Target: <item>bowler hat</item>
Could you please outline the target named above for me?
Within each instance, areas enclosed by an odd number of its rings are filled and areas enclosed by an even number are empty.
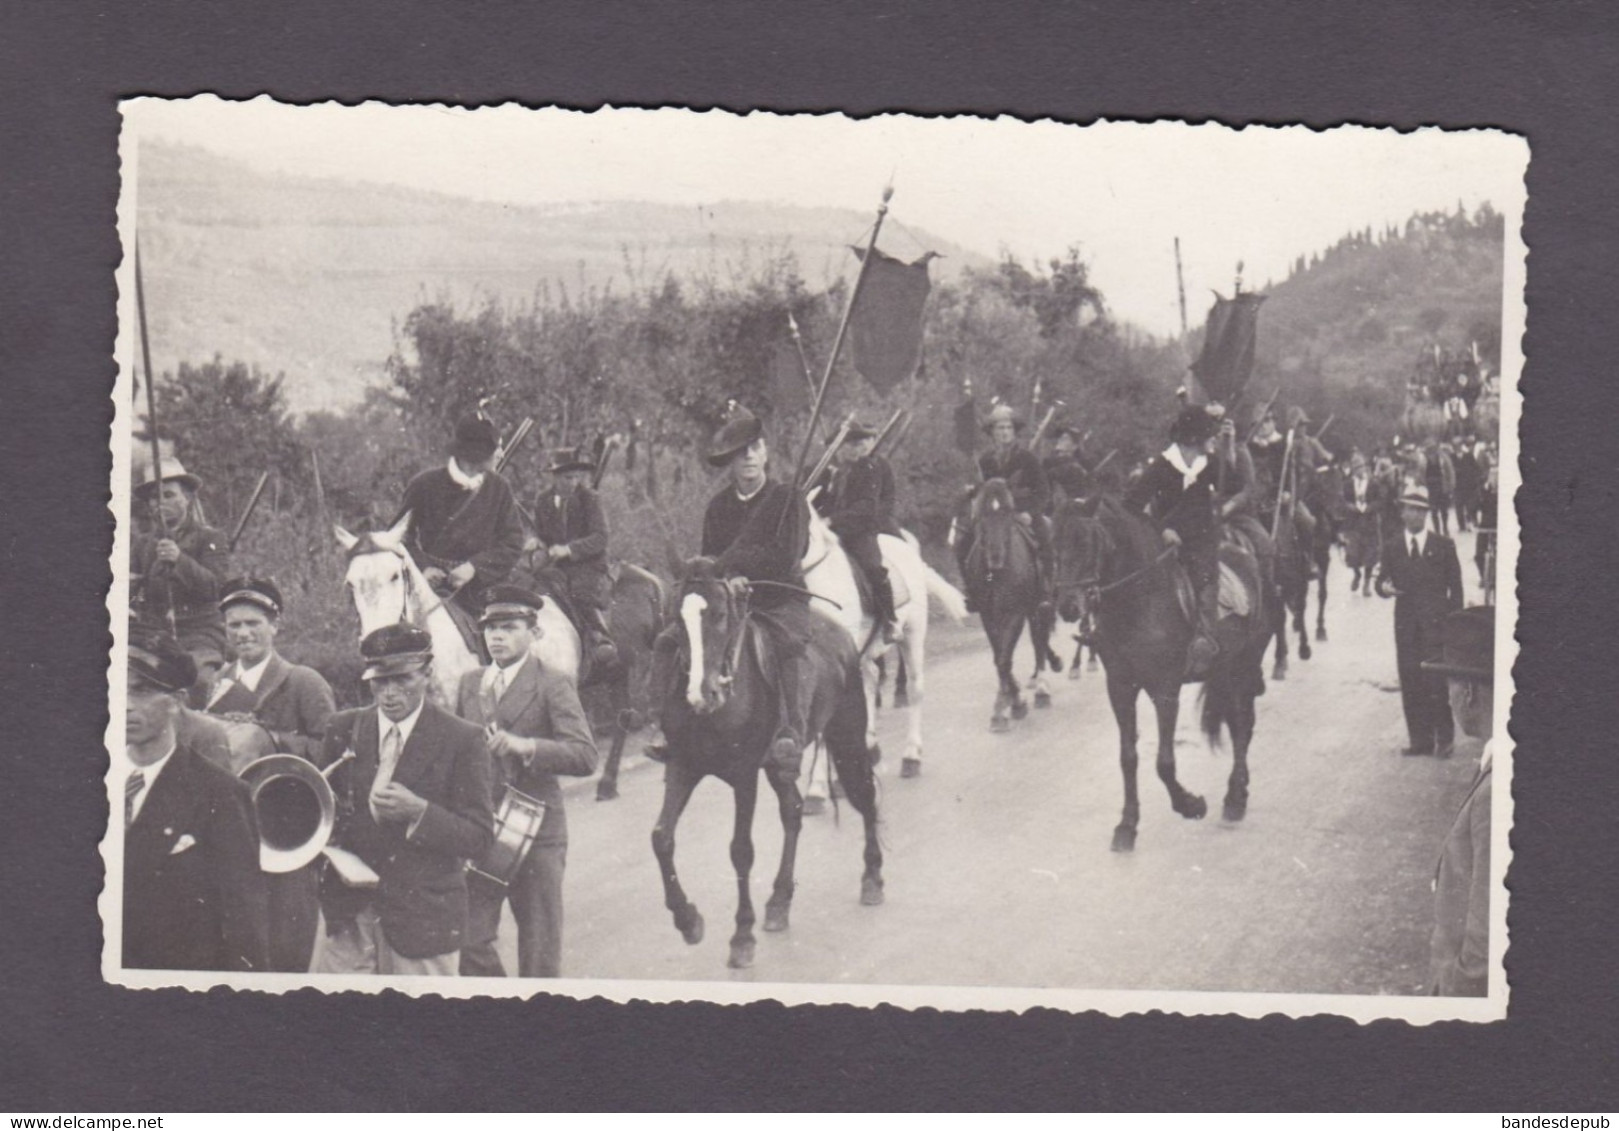
[[[482,626],[495,621],[519,619],[533,621],[537,618],[538,609],[544,604],[542,596],[520,586],[505,584],[489,587],[486,603],[478,623]]]
[[[1025,426],[1025,422],[1017,416],[1016,411],[1008,404],[998,404],[991,410],[982,426],[982,430],[986,433],[991,433],[996,425],[1003,422],[1012,423],[1015,433],[1021,433]]]
[[[711,440],[706,459],[711,466],[722,467],[730,463],[733,458],[763,436],[763,427],[758,417],[744,407],[737,406]]]
[[[1485,605],[1469,607],[1447,615],[1441,623],[1441,646],[1439,660],[1424,660],[1421,665],[1424,671],[1448,677],[1488,681],[1494,676],[1494,607]]]
[[[1401,507],[1411,507],[1425,510],[1432,509],[1427,488],[1419,484],[1408,483],[1403,490],[1398,502]]]
[[[451,450],[453,456],[473,462],[481,462],[490,458],[498,448],[498,435],[494,422],[480,413],[470,413],[462,416],[456,423]]]
[[[260,608],[273,617],[281,614],[284,604],[281,592],[272,579],[250,578],[235,578],[224,585],[225,594],[218,603],[221,614],[230,606],[237,604],[249,604]]]
[[[572,472],[590,472],[595,470],[595,466],[579,448],[563,448],[556,451],[552,462],[545,470],[549,473],[558,474]]]
[[[1201,444],[1218,433],[1219,423],[1203,406],[1187,406],[1181,410],[1170,430],[1170,440],[1175,443],[1191,446]]]
[[[129,675],[168,692],[184,692],[196,683],[198,673],[195,661],[174,637],[161,633],[147,632],[131,636],[128,652]]]
[[[360,643],[361,657],[368,663],[360,678],[367,680],[412,672],[428,666],[432,659],[432,643],[430,635],[425,631],[410,624],[394,624],[381,627],[368,634]]]

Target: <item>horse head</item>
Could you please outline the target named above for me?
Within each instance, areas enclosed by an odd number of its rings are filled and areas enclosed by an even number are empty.
[[[1116,543],[1099,516],[1103,502],[1099,497],[1066,501],[1058,512],[1053,533],[1055,568],[1055,600],[1057,613],[1067,622],[1089,621],[1100,596],[1100,585],[1110,566]]]
[[[748,589],[745,579],[724,577],[713,558],[699,558],[685,563],[681,577],[677,607],[687,640],[688,659],[685,697],[687,705],[697,714],[713,714],[727,704],[740,660],[748,611]]]
[[[347,555],[345,582],[359,616],[361,638],[380,627],[410,620],[414,601],[418,600],[426,582],[403,545],[411,516],[407,513],[391,529],[354,535],[340,526],[334,527],[335,536]]]

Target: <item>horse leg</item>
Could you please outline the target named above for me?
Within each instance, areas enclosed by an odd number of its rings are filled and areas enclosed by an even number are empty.
[[[730,847],[730,854],[737,881],[738,897],[735,932],[730,942],[728,966],[734,969],[748,968],[753,964],[756,944],[753,929],[756,918],[751,898],[750,879],[754,858],[754,848],[751,832],[757,794],[758,776],[756,772],[744,774],[742,780],[734,783],[735,819]]]
[[[788,929],[790,908],[794,892],[794,875],[797,844],[802,825],[803,805],[796,781],[772,777],[770,783],[776,794],[784,834],[782,856],[767,905],[763,929],[771,933]]]
[[[613,800],[619,796],[617,785],[623,751],[633,721],[630,703],[629,682],[629,668],[625,665],[621,665],[613,680],[611,688],[611,706],[614,717],[614,728],[608,756],[596,790],[596,800],[601,801]]]
[[[1004,668],[1002,672],[1002,683],[1009,698],[1011,718],[1015,720],[1021,720],[1027,717],[1029,707],[1014,673],[1015,656],[1016,648],[1022,637],[1024,622],[1023,617],[1016,617],[1011,620],[1004,646]],[[1035,641],[1038,665],[1038,641]]]
[[[1326,641],[1328,637],[1325,622],[1325,609],[1328,594],[1327,585],[1327,577],[1331,559],[1329,546],[1328,554],[1324,555],[1318,566],[1317,593],[1317,612],[1315,637],[1318,642]]]
[[[676,756],[672,756],[667,768],[662,808],[651,835],[652,847],[659,865],[664,887],[666,907],[673,915],[675,925],[690,946],[702,941],[705,923],[700,913],[686,896],[678,880],[674,865],[675,829],[699,778]]]
[[[1081,676],[1081,663],[1085,648],[1084,640],[1076,637],[1076,646],[1074,656],[1068,670],[1068,678],[1072,681],[1078,681]]]
[[[1293,627],[1298,636],[1298,656],[1303,661],[1307,661],[1313,657],[1307,627],[1307,611],[1309,595],[1309,580],[1306,576],[1293,609]]]
[[[1223,804],[1223,819],[1228,822],[1239,822],[1245,817],[1249,783],[1248,752],[1255,728],[1255,698],[1247,687],[1238,686],[1231,693],[1232,699],[1227,722],[1232,736],[1233,764],[1228,781],[1228,789]],[[1252,672],[1253,682],[1257,686],[1259,672]]]
[[[1139,820],[1136,699],[1139,693],[1139,687],[1117,678],[1110,669],[1106,674],[1107,691],[1120,737],[1120,763],[1124,792],[1124,802],[1120,822],[1114,830],[1111,847],[1113,852],[1129,852],[1134,848]]]
[[[925,689],[922,650],[917,637],[907,633],[896,653],[898,674],[906,676],[908,692],[906,703],[907,719],[907,735],[901,767],[901,777],[915,777],[921,774],[923,743],[922,714]],[[896,707],[900,701],[896,692]]]
[[[1035,708],[1050,708],[1051,696],[1043,671],[1048,667],[1054,672],[1060,672],[1062,668],[1061,660],[1051,648],[1050,638],[1054,627],[1054,613],[1049,610],[1051,606],[1042,604],[1029,619],[1029,629],[1036,656],[1035,669],[1028,686],[1033,696]]]
[[[830,762],[843,786],[848,799],[863,819],[865,836],[864,858],[860,902],[867,907],[884,903],[883,859],[878,836],[878,815],[875,778],[869,763],[862,757],[857,728],[851,724],[844,709],[840,707],[830,719],[824,736]]]
[[[1157,773],[1166,788],[1174,811],[1187,819],[1201,819],[1206,815],[1207,805],[1203,798],[1184,789],[1178,781],[1174,748],[1179,703],[1178,686],[1155,694],[1148,691],[1156,710],[1158,725],[1158,750],[1156,763]]]
[[[876,713],[881,701],[881,685],[887,667],[881,657],[867,658],[863,666],[862,680],[866,711],[866,723],[864,739],[870,762],[874,766],[881,764],[882,752],[876,726]]]
[[[1272,679],[1279,681],[1287,679],[1288,669],[1288,643],[1287,620],[1288,611],[1286,599],[1277,602],[1272,631],[1274,640],[1274,657]]]
[[[896,652],[895,670],[893,685],[892,704],[897,710],[910,706],[912,693],[910,665],[906,661],[906,649],[903,647]],[[914,693],[919,697],[921,689],[919,679]]]
[[[1008,632],[1000,622],[990,623],[986,622],[986,628],[990,643],[997,681],[997,692],[989,728],[994,733],[1004,733],[1010,730],[1009,709],[1014,699],[1016,686],[1011,677],[1011,662],[1006,640]],[[1013,690],[1009,693],[1008,688],[1009,682]]]

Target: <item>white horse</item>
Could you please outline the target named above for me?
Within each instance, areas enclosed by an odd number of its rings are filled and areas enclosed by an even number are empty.
[[[432,687],[438,704],[454,709],[461,676],[481,666],[478,653],[470,648],[442,598],[436,594],[403,545],[411,516],[408,512],[389,530],[355,536],[340,526],[334,527],[336,538],[349,557],[345,581],[359,616],[361,638],[384,625],[407,622],[426,630],[432,639],[434,661]],[[555,602],[544,601],[537,622],[540,632],[532,652],[546,669],[561,672],[577,683],[581,653],[578,632]]]
[[[894,645],[901,657],[908,679],[908,726],[901,768],[902,777],[915,777],[921,772],[923,744],[921,711],[924,687],[924,654],[928,625],[928,596],[936,598],[951,617],[960,623],[967,615],[963,595],[925,563],[913,538],[908,534],[902,538],[884,534],[878,536],[879,547],[894,590],[899,631]],[[867,745],[874,753],[880,753],[875,726],[879,659],[886,649],[871,617],[862,610],[853,568],[835,533],[812,507],[809,528],[809,547],[802,564],[808,590],[827,600],[811,600],[811,606],[845,628],[862,652],[861,661],[868,712]]]

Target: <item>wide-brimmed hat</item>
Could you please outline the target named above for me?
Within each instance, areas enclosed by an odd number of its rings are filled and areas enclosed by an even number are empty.
[[[485,605],[478,622],[480,626],[503,620],[522,620],[535,621],[545,599],[532,591],[516,585],[491,586],[487,593]]]
[[[1303,407],[1295,405],[1288,409],[1287,416],[1288,428],[1292,429],[1301,425],[1309,425],[1313,423]]]
[[[1083,443],[1083,434],[1081,428],[1073,422],[1057,422],[1052,425],[1048,434],[1053,442],[1065,435],[1072,437],[1078,445]]]
[[[409,624],[392,624],[374,630],[361,641],[360,650],[362,658],[368,662],[360,678],[367,680],[413,672],[428,666],[432,660],[432,639],[426,631]]]
[[[1170,429],[1170,440],[1175,443],[1193,446],[1204,442],[1217,434],[1220,422],[1201,406],[1187,406],[1181,410]]]
[[[981,426],[982,431],[987,434],[992,432],[996,425],[1003,422],[1008,422],[1013,425],[1014,433],[1021,433],[1025,427],[1025,423],[1010,405],[1001,404],[995,406],[990,412]]]
[[[1398,501],[1398,506],[1418,508],[1425,510],[1431,509],[1431,503],[1426,487],[1416,484],[1407,484],[1402,491]]]
[[[559,474],[573,472],[592,472],[596,467],[580,448],[562,448],[555,452],[552,463],[545,469],[547,473]]]
[[[162,460],[162,482],[179,482],[192,491],[197,490],[201,482],[198,477],[188,472],[178,458],[165,453]],[[152,467],[149,451],[145,451],[143,459],[138,448],[133,471],[133,493],[138,496],[150,495],[157,487],[152,477]]]
[[[132,635],[128,650],[128,667],[131,676],[168,692],[185,692],[196,683],[198,673],[194,658],[171,636],[159,633],[141,633]]]
[[[223,596],[217,604],[222,614],[230,606],[238,604],[248,604],[258,607],[274,618],[281,614],[284,604],[282,595],[277,585],[271,579],[255,578],[237,578],[226,583]]]
[[[879,430],[861,421],[855,421],[850,424],[842,442],[849,443],[874,438],[880,434]]]
[[[722,467],[730,463],[733,458],[763,436],[763,427],[758,417],[744,407],[737,406],[711,439],[706,459],[711,466]]]
[[[490,458],[499,446],[498,432],[492,420],[480,413],[467,413],[457,421],[451,446],[451,454],[457,458],[475,462],[481,462]]]
[[[1441,623],[1441,644],[1439,660],[1424,660],[1420,666],[1425,671],[1444,676],[1486,681],[1494,678],[1494,606],[1474,606],[1448,614]]]

